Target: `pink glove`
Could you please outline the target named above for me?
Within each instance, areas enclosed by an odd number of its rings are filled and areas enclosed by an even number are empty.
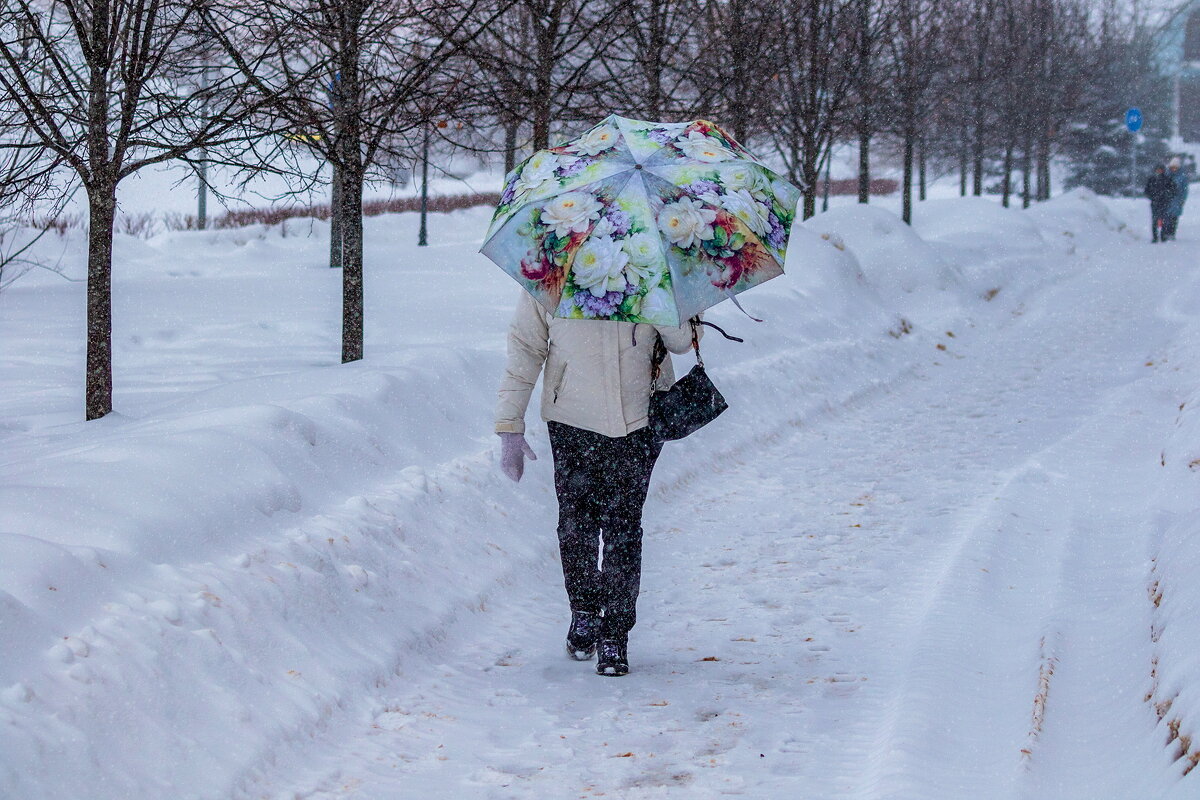
[[[502,472],[513,481],[519,482],[523,474],[524,468],[524,459],[537,460],[537,456],[528,444],[523,434],[515,433],[500,433],[501,443],[501,453],[500,464]]]

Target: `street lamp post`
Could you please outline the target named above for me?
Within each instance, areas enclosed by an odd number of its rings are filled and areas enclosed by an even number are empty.
[[[1129,108],[1125,115],[1125,124],[1131,136],[1130,148],[1131,166],[1130,185],[1132,191],[1136,192],[1138,183],[1137,164],[1138,133],[1142,128],[1144,121],[1143,115],[1139,108]]]

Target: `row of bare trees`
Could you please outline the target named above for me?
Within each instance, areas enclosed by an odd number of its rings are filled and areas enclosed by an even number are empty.
[[[914,193],[923,194],[927,169],[960,169],[963,192],[982,193],[985,173],[1000,152],[1006,204],[1019,172],[1025,201],[1050,196],[1050,162],[1064,130],[1107,90],[1095,77],[1121,73],[1110,57],[1112,38],[1132,38],[1145,24],[1117,0],[616,0],[192,0],[0,0],[0,210],[59,200],[78,187],[88,198],[89,222],[86,416],[92,420],[112,410],[111,315],[112,240],[118,184],[141,168],[173,160],[191,165],[203,176],[205,166],[289,175],[300,188],[314,180],[312,158],[327,165],[335,184],[336,262],[343,270],[343,362],[363,357],[363,268],[362,201],[365,182],[394,163],[412,163],[432,132],[439,145],[503,153],[506,169],[520,156],[613,112],[648,119],[712,118],[776,159],[804,192],[803,215],[811,216],[835,144],[857,143],[860,201],[868,202],[873,151],[899,156],[903,169],[903,216],[910,221]]]
[[[0,16],[0,171],[13,178],[0,185],[0,206],[6,209],[60,200],[80,188],[88,200],[87,337],[85,413],[92,420],[112,411],[111,275],[117,188],[125,178],[152,165],[174,160],[199,167],[217,163],[250,174],[272,171],[305,180],[296,162],[301,151],[329,163],[339,177],[343,280],[343,361],[362,358],[362,188],[373,167],[389,157],[409,157],[413,133],[449,103],[466,74],[459,55],[496,20],[498,7],[483,0],[274,0],[253,4],[220,0],[3,0]]]

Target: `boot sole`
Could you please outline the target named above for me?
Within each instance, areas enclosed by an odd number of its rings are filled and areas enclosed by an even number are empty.
[[[595,645],[588,649],[580,649],[573,647],[568,641],[565,646],[567,654],[572,660],[579,661],[589,661],[594,657],[596,650]]]
[[[597,666],[597,675],[604,677],[619,677],[626,676],[629,671],[627,666],[622,668],[614,665],[604,666],[606,667]]]

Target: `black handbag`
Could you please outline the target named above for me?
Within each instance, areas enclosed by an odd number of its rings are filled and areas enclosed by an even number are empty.
[[[707,375],[699,349],[697,326],[701,322],[694,318],[690,323],[692,330],[692,346],[695,352],[697,363],[688,374],[676,381],[669,390],[655,392],[654,387],[661,373],[661,366],[668,354],[661,337],[657,335],[652,362],[651,396],[649,402],[649,427],[653,438],[660,442],[677,440],[686,437],[713,420],[728,408],[726,401]],[[740,340],[720,332],[728,338]]]

